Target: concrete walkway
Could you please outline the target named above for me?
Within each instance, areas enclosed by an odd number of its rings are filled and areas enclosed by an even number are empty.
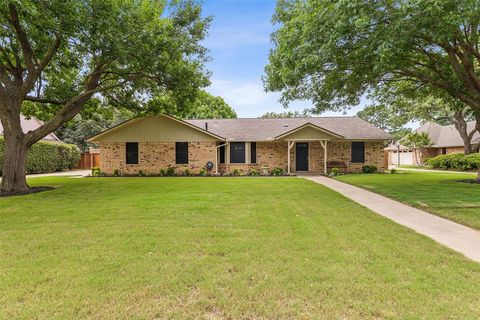
[[[323,185],[349,198],[375,212],[417,232],[427,236],[440,243],[458,252],[475,261],[480,262],[480,231],[475,230],[448,220],[425,212],[372,192],[323,176],[305,176],[304,178]]]

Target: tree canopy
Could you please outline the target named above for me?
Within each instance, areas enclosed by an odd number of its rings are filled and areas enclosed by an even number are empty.
[[[274,112],[269,112],[265,113],[258,118],[303,118],[310,117],[313,115],[306,109],[302,111],[300,111],[294,110],[294,111]]]
[[[237,115],[234,109],[226,103],[222,97],[213,95],[201,89],[193,99],[183,106],[178,106],[174,100],[170,96],[160,95],[148,101],[146,110],[150,113],[154,113],[158,114],[163,113],[185,119],[209,119],[232,118],[236,118]]]
[[[127,108],[137,108],[152,96],[165,95],[174,100],[178,108],[182,108],[195,97],[198,88],[208,85],[208,74],[203,65],[207,61],[206,50],[200,43],[205,37],[210,18],[202,18],[200,6],[193,1],[171,0],[6,0],[0,3],[0,119],[4,129],[5,147],[4,175],[1,189],[6,192],[27,189],[24,172],[24,162],[27,148],[47,134],[57,129],[87,107],[96,108],[91,97]],[[20,127],[20,113],[28,107],[30,114],[42,113],[42,118],[48,118],[44,125],[25,134]]]
[[[416,1],[402,0],[383,1],[375,0],[341,0],[337,1],[321,0],[279,0],[273,20],[279,26],[272,36],[274,47],[269,56],[269,63],[266,67],[265,86],[267,90],[283,92],[281,100],[285,105],[296,99],[313,101],[319,113],[325,110],[341,110],[357,104],[363,95],[378,96],[399,88],[393,85],[399,81],[409,84],[403,88],[411,91],[427,89],[432,93],[446,95],[463,103],[476,112],[480,112],[480,63],[479,40],[480,2],[476,0],[445,0],[441,1],[421,0]]]

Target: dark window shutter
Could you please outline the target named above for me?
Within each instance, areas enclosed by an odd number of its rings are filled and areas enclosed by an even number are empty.
[[[253,164],[257,163],[256,162],[256,142],[251,142],[251,161],[249,161]]]
[[[126,164],[138,164],[138,143],[136,142],[127,142],[126,145]]]
[[[365,161],[365,143],[363,142],[352,142],[351,147],[351,162],[354,163],[364,163]]]
[[[231,143],[230,144],[230,163],[245,163],[245,142],[233,142]]]
[[[219,153],[220,153],[219,157],[220,159],[220,163],[223,164],[225,163],[225,146],[221,146],[219,149]]]
[[[176,164],[188,164],[188,142],[176,142],[175,146],[176,156]]]

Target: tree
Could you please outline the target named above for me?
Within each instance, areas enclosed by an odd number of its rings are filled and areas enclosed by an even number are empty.
[[[134,116],[131,112],[122,112],[116,109],[115,108],[113,116],[107,116],[104,114],[100,114],[93,117],[86,117],[79,114],[77,116],[55,131],[56,136],[65,143],[74,144],[78,146],[80,150],[84,152],[88,151],[90,147],[96,145],[86,142],[87,139],[105,130],[128,120]]]
[[[154,113],[158,114],[163,113],[185,119],[219,119],[236,118],[237,116],[235,110],[224,101],[224,99],[218,96],[214,96],[205,91],[201,90],[192,101],[188,102],[187,107],[179,108],[171,97],[165,96],[164,95],[155,97],[147,103],[148,107],[147,108],[149,113]]]
[[[403,127],[411,120],[409,116],[397,112],[389,105],[372,105],[366,107],[362,110],[357,113],[358,117],[369,122],[378,127],[392,134],[395,138],[399,139],[403,137],[407,134],[411,132],[411,129]]]
[[[296,110],[294,111],[287,111],[278,113],[274,112],[268,112],[260,116],[259,118],[307,118],[312,116],[310,112],[306,109],[301,112]]]
[[[386,1],[372,0],[343,0],[334,2],[327,0],[279,0],[273,20],[280,25],[272,36],[275,46],[269,56],[269,63],[266,67],[265,87],[268,91],[282,91],[281,101],[285,104],[297,99],[312,100],[319,112],[326,110],[341,110],[359,103],[360,97],[366,95],[373,99],[395,87],[396,82],[405,82],[411,90],[424,89],[447,96],[462,103],[475,113],[480,113],[480,53],[479,49],[480,19],[480,2],[476,0],[415,1],[401,0]]]
[[[427,133],[423,132],[424,133],[412,132],[408,134],[398,142],[413,150],[414,154],[415,161],[418,166],[421,164],[422,154],[426,148],[432,145],[432,143]]]
[[[25,161],[28,148],[47,134],[58,129],[87,106],[92,97],[105,101],[134,107],[154,94],[167,94],[180,106],[194,97],[198,88],[208,84],[208,75],[203,68],[206,58],[206,50],[199,43],[205,36],[210,19],[201,18],[200,7],[192,1],[130,0],[5,0],[0,3],[0,119],[4,129],[5,151],[2,182],[0,188],[3,193],[25,192],[29,189],[25,177]],[[50,117],[39,129],[24,133],[20,125],[20,114],[28,106]]]

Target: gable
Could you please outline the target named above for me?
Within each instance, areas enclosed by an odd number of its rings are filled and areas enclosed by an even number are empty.
[[[224,139],[202,130],[180,120],[166,116],[161,115],[159,116],[150,116],[140,119],[131,120],[123,124],[101,133],[89,139],[88,142],[177,142],[181,141],[196,142],[216,141]]]
[[[319,127],[309,124],[300,127],[292,130],[281,135],[277,137],[277,139],[294,140],[310,140],[337,139],[341,137],[333,133],[331,133]]]

